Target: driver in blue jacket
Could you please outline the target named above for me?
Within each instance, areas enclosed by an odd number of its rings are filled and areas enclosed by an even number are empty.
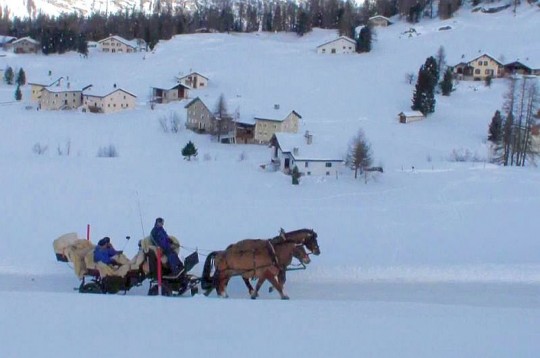
[[[184,266],[180,259],[178,255],[171,245],[172,240],[171,240],[163,227],[164,225],[164,219],[160,217],[155,220],[154,228],[151,231],[150,235],[154,243],[162,249],[164,254],[167,258],[168,264],[173,276],[178,276],[184,273]]]

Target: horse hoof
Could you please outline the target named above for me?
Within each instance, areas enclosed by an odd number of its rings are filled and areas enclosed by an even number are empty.
[[[284,300],[289,300],[290,299],[289,296],[285,295],[284,296],[283,295],[281,299]]]
[[[251,295],[251,299],[254,300],[258,297],[255,295]]]

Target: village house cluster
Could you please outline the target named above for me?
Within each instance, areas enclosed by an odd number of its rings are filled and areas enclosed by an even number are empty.
[[[293,108],[283,108],[279,103],[264,109],[259,106],[250,108],[242,98],[227,98],[227,108],[235,108],[235,111],[218,112],[215,108],[220,98],[207,95],[191,96],[192,91],[208,88],[210,81],[208,77],[198,72],[190,70],[187,74],[181,74],[173,80],[164,83],[152,84],[150,101],[152,108],[157,105],[186,100],[186,127],[194,132],[215,136],[221,143],[255,144],[269,145],[272,149],[271,162],[274,167],[289,174],[296,165],[302,175],[337,175],[345,166],[343,155],[337,150],[331,150],[331,144],[307,131],[303,134],[299,133],[302,116]],[[110,113],[135,108],[137,96],[114,83],[107,87],[97,87],[90,83],[82,83],[72,80],[68,77],[54,77],[50,75],[41,80],[31,79],[31,100],[38,104],[38,109],[47,110],[61,110],[82,108],[83,112],[102,113]],[[505,64],[485,53],[470,60],[461,62],[451,67],[454,79],[468,81],[478,81],[517,74],[526,75],[540,75],[540,65],[528,59],[513,61]],[[127,40],[119,36],[113,35],[92,44],[104,53],[119,54],[147,51],[147,44],[141,39]],[[0,35],[0,46],[5,50],[20,54],[40,53],[40,43],[30,37],[18,38]],[[316,47],[317,54],[348,54],[355,53],[356,41],[345,36],[341,36]],[[426,117],[420,111],[403,111],[398,114],[398,122],[405,123],[422,120]],[[378,15],[369,19],[369,26],[378,27],[386,27],[392,24],[388,18]]]

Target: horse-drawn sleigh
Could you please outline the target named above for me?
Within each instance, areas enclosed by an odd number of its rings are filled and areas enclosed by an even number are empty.
[[[197,294],[199,282],[207,297],[215,287],[218,296],[227,297],[226,287],[230,279],[235,276],[241,276],[249,291],[251,298],[256,298],[263,283],[268,280],[279,293],[282,299],[289,299],[283,289],[286,279],[286,271],[290,269],[293,258],[297,259],[303,269],[310,261],[308,250],[315,255],[319,255],[320,251],[317,240],[317,235],[313,230],[307,229],[286,232],[282,229],[279,235],[270,239],[246,239],[230,245],[225,250],[211,252],[206,258],[201,278],[188,272],[199,262],[197,250],[187,256],[184,262],[185,272],[181,275],[174,276],[168,267],[166,258],[159,255],[159,251],[148,237],[139,242],[139,251],[135,257],[130,260],[123,258],[120,265],[113,266],[94,262],[93,253],[95,246],[90,241],[78,238],[75,233],[63,235],[54,241],[53,245],[58,261],[71,262],[76,275],[80,280],[79,293],[116,293],[122,291],[126,292],[134,287],[142,285],[145,280],[150,280],[149,295],[157,295],[160,287],[162,295],[179,296],[189,291],[192,295]],[[175,250],[179,250],[180,246],[177,239],[171,236]],[[258,279],[255,289],[250,283],[250,279]]]
[[[141,286],[145,280],[149,280],[148,295],[157,295],[161,286],[161,295],[172,296],[182,295],[189,290],[193,296],[198,292],[199,277],[188,273],[199,261],[196,251],[185,258],[185,274],[173,276],[168,267],[166,257],[160,255],[158,250],[149,237],[139,241],[139,251],[130,261],[122,252],[117,259],[117,264],[109,265],[94,261],[94,253],[95,245],[88,240],[78,238],[76,233],[68,233],[54,240],[53,245],[58,261],[72,263],[76,275],[81,281],[78,290],[82,293],[117,293],[121,291],[126,292],[134,287]],[[177,239],[171,236],[172,246],[178,251],[180,246]]]

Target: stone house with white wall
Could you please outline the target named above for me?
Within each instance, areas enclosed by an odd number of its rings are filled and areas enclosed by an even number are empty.
[[[63,76],[53,80],[50,76],[48,78],[40,80],[29,82],[28,81],[28,85],[30,85],[31,91],[31,100],[34,102],[39,102],[40,99],[42,94],[42,90],[47,87],[60,86],[63,80]]]
[[[209,79],[205,76],[197,72],[191,72],[190,74],[178,78],[178,82],[183,84],[191,88],[195,89],[204,88],[208,86]]]
[[[233,116],[228,114],[222,118],[219,118],[208,106],[201,98],[197,97],[191,101],[185,106],[187,113],[186,127],[198,133],[207,133],[213,135],[220,135],[220,140],[226,138],[234,138],[234,133],[235,125]],[[218,103],[218,97],[214,100],[207,100],[207,103]]]
[[[493,57],[487,54],[483,54],[468,62],[461,62],[453,67],[453,74],[456,79],[461,80],[467,80],[484,81],[487,77],[496,78],[504,77],[505,72],[504,65]]]
[[[146,44],[137,39],[132,40],[128,40],[120,36],[114,35],[98,41],[98,44],[102,52],[111,53],[132,53],[137,52],[144,51],[146,47]]]
[[[352,39],[343,35],[338,38],[318,46],[317,51],[318,54],[350,54],[356,52],[356,42]]]
[[[91,87],[85,90],[83,94],[83,102],[82,106],[84,111],[95,113],[112,113],[125,110],[134,109],[136,105],[136,96],[133,94],[115,85],[111,88],[101,88]]]
[[[270,140],[272,151],[271,162],[280,170],[287,174],[291,173],[295,165],[301,174],[307,176],[338,176],[345,168],[345,162],[342,154],[340,154],[333,144],[320,138],[314,138],[310,132],[306,131],[304,135],[292,133],[275,133]]]
[[[68,81],[65,85],[44,87],[41,91],[41,96],[38,101],[40,110],[64,110],[75,109],[81,106],[83,98],[82,92],[91,85],[83,86],[70,84]]]
[[[41,44],[39,41],[35,40],[30,37],[24,37],[13,41],[9,43],[4,46],[5,50],[10,50],[17,54],[21,54],[38,53],[41,49]]]
[[[293,110],[281,110],[279,105],[275,105],[274,110],[264,114],[258,114],[254,116],[255,122],[255,131],[254,138],[255,142],[263,144],[264,143],[268,143],[274,134],[280,132],[293,133],[297,133],[299,128],[299,122],[302,116]]]

